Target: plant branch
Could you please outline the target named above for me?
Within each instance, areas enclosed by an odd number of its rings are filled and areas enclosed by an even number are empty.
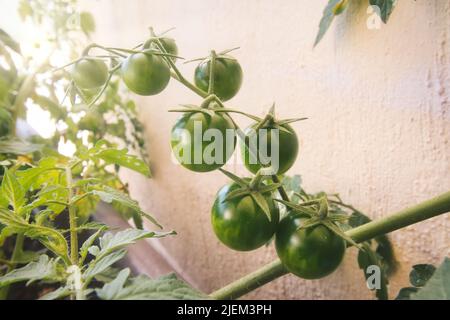
[[[72,205],[68,205],[69,215],[70,237],[70,252],[71,262],[74,266],[78,264],[78,242],[77,225],[76,208]],[[72,179],[72,175],[71,168],[67,166],[66,171],[66,175],[68,190],[69,190],[67,203],[71,204],[73,196]]]
[[[450,211],[450,191],[443,194],[393,214],[357,227],[346,232],[356,243],[359,243],[373,238],[377,236],[391,232]],[[279,258],[254,272],[210,294],[213,299],[236,299],[255,289],[288,273],[284,268],[280,260]]]

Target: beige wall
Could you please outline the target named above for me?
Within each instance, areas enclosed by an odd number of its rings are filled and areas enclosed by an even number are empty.
[[[311,120],[294,125],[302,141],[300,156],[290,174],[301,173],[307,190],[339,192],[344,199],[376,218],[446,191],[450,189],[450,74],[450,3],[444,0],[422,1],[400,1],[389,22],[378,30],[369,30],[366,26],[368,1],[353,1],[350,10],[337,20],[317,48],[311,50],[322,11],[327,1],[256,1],[174,1],[104,0],[85,3],[95,14],[99,25],[95,41],[121,46],[132,46],[147,36],[147,27],[151,25],[160,30],[177,27],[171,34],[176,38],[182,56],[189,58],[203,56],[212,48],[219,50],[240,46],[240,50],[234,53],[243,66],[245,77],[241,92],[227,105],[261,115],[274,100],[282,117],[308,116]],[[158,216],[166,227],[176,229],[179,235],[156,244],[172,261],[176,269],[204,291],[211,291],[271,261],[276,255],[272,248],[263,248],[251,253],[235,253],[219,243],[210,226],[210,210],[216,190],[227,181],[220,173],[198,174],[185,170],[170,160],[169,133],[178,115],[166,113],[168,109],[180,103],[200,103],[199,98],[172,80],[166,91],[156,97],[138,98],[142,118],[146,126],[154,178],[148,181],[134,174],[128,175],[132,192],[144,208]],[[249,298],[286,298],[290,299],[321,298],[370,298],[361,273],[357,268],[354,249],[350,249],[344,263],[336,273],[320,281],[305,281],[288,275],[251,294]],[[407,284],[407,274],[412,264],[426,262],[439,263],[449,252],[449,218],[448,214],[391,234],[401,268],[391,283],[391,295]],[[190,79],[195,65],[180,65]],[[245,174],[240,164],[229,167]],[[245,126],[249,121],[239,117],[238,122]]]

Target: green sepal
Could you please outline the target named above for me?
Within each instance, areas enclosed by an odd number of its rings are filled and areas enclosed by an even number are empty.
[[[269,221],[271,221],[271,216],[269,207],[266,200],[262,194],[257,191],[253,191],[249,194],[256,203],[263,211],[266,215]]]

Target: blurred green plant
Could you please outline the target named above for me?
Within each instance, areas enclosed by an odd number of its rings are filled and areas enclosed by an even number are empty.
[[[320,21],[319,25],[319,29],[314,43],[314,47],[320,42],[327,31],[331,25],[335,17],[343,13],[348,8],[349,4],[353,0],[329,0],[328,3],[323,12],[323,15]],[[370,0],[369,3],[374,13],[379,16],[382,22],[386,24],[397,3],[397,0]]]

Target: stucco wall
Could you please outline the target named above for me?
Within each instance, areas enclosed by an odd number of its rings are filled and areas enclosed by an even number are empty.
[[[450,3],[444,0],[417,1],[401,0],[387,25],[375,30],[367,29],[367,1],[353,1],[348,11],[337,19],[321,43],[313,50],[312,45],[326,1],[256,1],[183,1],[103,0],[84,3],[95,13],[99,25],[94,41],[121,46],[132,46],[147,36],[147,27],[151,25],[160,30],[177,27],[171,34],[176,39],[182,56],[188,58],[203,56],[212,48],[219,50],[240,46],[240,50],[234,53],[241,63],[246,75],[240,94],[227,104],[247,112],[262,114],[275,100],[278,112],[283,117],[307,116],[311,119],[294,125],[302,141],[300,157],[290,173],[302,175],[305,187],[312,191],[339,192],[343,198],[376,219],[384,215],[421,201],[450,189],[450,74]],[[176,269],[202,290],[211,291],[271,261],[276,255],[272,248],[263,248],[251,253],[235,253],[219,243],[210,226],[210,210],[216,191],[228,180],[219,173],[197,174],[186,170],[170,161],[169,132],[178,115],[166,112],[169,108],[181,103],[199,103],[200,99],[173,80],[166,91],[155,97],[137,98],[146,129],[154,178],[146,180],[137,175],[127,174],[132,193],[145,209],[153,213],[168,227],[178,231],[178,237],[161,240],[157,247],[170,258]],[[365,287],[362,274],[357,268],[354,249],[350,249],[344,263],[336,273],[321,281],[305,281],[288,275],[251,294],[249,298],[285,298],[289,299],[322,298],[369,298],[373,296]],[[406,283],[411,264],[425,262],[439,263],[450,252],[449,218],[448,214],[399,231],[391,235],[401,268],[390,284],[392,296]],[[195,65],[179,66],[190,78]],[[246,173],[241,165],[232,165],[238,173]],[[249,123],[245,118],[237,118],[242,127]]]

